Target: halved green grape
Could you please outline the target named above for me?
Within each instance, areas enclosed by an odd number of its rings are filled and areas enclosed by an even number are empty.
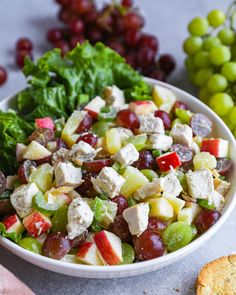
[[[187,123],[189,123],[192,116],[193,115],[191,111],[182,109],[180,108],[176,108],[175,111],[176,116],[184,122]]]
[[[141,173],[148,178],[149,181],[153,181],[154,178],[158,178],[158,174],[153,170],[149,169],[144,169],[140,171],[142,172]]]
[[[189,23],[188,28],[189,31],[192,35],[197,36],[202,36],[206,34],[208,30],[209,24],[208,25],[208,20],[205,18],[200,17],[196,17]]]
[[[220,116],[224,116],[229,113],[229,111],[233,108],[234,104],[234,103],[231,96],[229,94],[225,93],[218,93],[214,95],[213,95],[210,100],[210,105],[213,110]]]
[[[202,45],[203,41],[201,37],[191,36],[187,38],[184,42],[184,43],[183,47],[185,52],[190,55],[194,54],[199,51],[202,47]]]
[[[168,247],[167,248],[170,252],[175,251],[185,246],[190,243],[193,237],[193,232],[191,226],[184,222],[176,222],[169,225],[168,226],[164,232],[163,237],[164,244]]]
[[[224,28],[218,32],[218,36],[221,41],[224,45],[232,45],[234,43],[235,37],[235,32],[229,28]]]
[[[224,45],[221,45],[217,47],[213,47],[210,52],[210,59],[212,64],[216,66],[219,66],[229,61],[230,61],[231,57],[231,53],[229,48],[228,47]]]
[[[198,68],[204,68],[209,66],[210,65],[209,52],[205,51],[201,51],[203,50],[199,51],[194,55],[194,65]]]
[[[201,153],[197,153],[193,158],[194,170],[199,170],[203,168],[213,169],[216,168],[217,162],[215,157],[209,153],[207,152],[199,152]]]
[[[222,10],[214,9],[215,10],[210,11],[207,17],[209,24],[214,27],[218,27],[224,23],[225,22],[226,16],[224,12]]]
[[[194,63],[194,56],[190,56],[192,55],[188,56],[185,60],[185,66],[187,70],[187,71],[192,72],[196,70],[196,67]]]
[[[220,92],[222,92],[227,88],[228,84],[227,80],[223,75],[219,74],[213,74],[208,80],[207,84],[207,88],[212,94]]]
[[[41,254],[42,252],[42,246],[39,242],[39,241],[34,238],[30,237],[26,237],[26,238],[21,239],[18,244],[20,246],[32,252],[37,254]]]
[[[195,75],[194,82],[196,85],[201,87],[205,85],[210,77],[211,77],[213,73],[213,69],[209,67],[208,68],[204,68],[197,71]]]
[[[236,106],[234,106],[230,111],[227,116],[227,117],[229,121],[229,123],[230,123],[232,124],[230,129],[233,129],[231,128],[236,127]]]
[[[44,214],[51,214],[55,212],[60,206],[60,204],[58,203],[47,203],[45,199],[44,198],[43,194],[40,192],[38,192],[33,198],[33,203],[32,201],[33,208],[37,209],[40,212]]]
[[[221,70],[221,73],[224,75],[227,80],[231,82],[235,82],[236,80],[236,62],[228,62],[224,64]]]
[[[51,221],[52,222],[52,226],[51,231],[54,232],[62,232],[62,233],[66,232],[66,226],[68,222],[68,218],[67,216],[68,210],[68,206],[64,205],[57,209],[57,210],[54,214]]]
[[[134,250],[132,246],[126,243],[122,243],[122,254],[123,262],[122,260],[121,264],[132,264],[134,261],[135,257]]]
[[[214,36],[210,36],[206,38],[203,43],[203,50],[209,51],[214,47],[221,45],[221,42],[219,38]]]
[[[207,199],[199,199],[198,202],[199,206],[201,206],[203,208],[210,210],[215,208],[213,203],[209,203],[209,200]]]
[[[99,122],[95,123],[92,127],[92,132],[98,136],[99,137],[103,137],[108,129],[109,129],[109,123],[107,122]]]

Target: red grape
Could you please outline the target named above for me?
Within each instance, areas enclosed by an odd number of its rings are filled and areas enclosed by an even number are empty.
[[[156,163],[155,159],[150,151],[146,150],[141,150],[139,154],[139,158],[135,163],[134,161],[133,166],[139,169],[139,170],[148,169],[155,169],[156,165]]]
[[[118,41],[111,41],[107,42],[107,44],[110,48],[114,50],[122,56],[125,54],[125,49],[123,45]]]
[[[231,160],[226,158],[218,158],[217,161],[217,166],[216,168],[219,174],[223,176],[225,176],[229,174],[233,167],[233,164]]]
[[[60,138],[56,138],[56,142],[57,148],[56,146],[56,151],[62,148],[68,148],[67,144]]]
[[[170,117],[168,113],[162,110],[156,110],[154,114],[156,118],[157,117],[160,117],[158,118],[162,119],[164,127],[164,128],[168,130],[172,128],[171,127],[172,122]]]
[[[134,68],[136,67],[136,61],[135,57],[132,53],[128,53],[125,57],[127,63]]]
[[[87,143],[93,147],[96,145],[97,141],[97,136],[91,133],[87,133],[82,135],[78,138],[77,143],[80,141],[83,141]]]
[[[125,36],[125,40],[126,44],[130,47],[133,47],[137,45],[140,39],[140,32],[135,30],[130,30],[126,32]]]
[[[51,164],[52,156],[51,155],[47,157],[41,159],[35,160],[36,165],[38,166],[42,164],[47,163]]]
[[[56,42],[55,41],[54,46],[55,48],[59,48],[61,51],[62,56],[64,56],[70,49],[69,45],[66,41],[62,40],[60,40]]]
[[[156,217],[149,217],[148,223],[148,227],[146,228],[154,230],[156,230],[159,234],[163,234],[162,233],[167,226],[167,223],[161,220]]]
[[[51,43],[57,43],[55,42],[59,41],[63,39],[63,34],[61,29],[59,28],[54,28],[50,29],[47,33],[47,40]]]
[[[220,212],[219,212],[215,210],[202,210],[198,215],[194,223],[199,232],[202,233],[206,232],[209,228],[215,224],[220,217]]]
[[[83,14],[83,19],[86,24],[91,24],[95,22],[98,16],[98,12],[96,10],[92,10],[88,12],[84,15]]]
[[[69,23],[71,20],[76,18],[77,17],[74,11],[68,8],[63,8],[59,11],[58,16],[59,20],[60,20],[65,23]]]
[[[55,0],[58,4],[64,7],[69,6],[71,4],[71,0]]]
[[[28,182],[31,171],[31,167],[36,167],[36,163],[33,161],[29,160],[25,160],[19,167],[18,170],[18,174],[19,180],[22,182],[20,183],[27,184]]]
[[[101,31],[95,28],[92,28],[92,27],[88,30],[87,34],[89,39],[92,44],[94,44],[102,40],[103,36]]]
[[[144,24],[144,20],[142,16],[134,12],[128,12],[124,17],[123,22],[124,20],[124,25],[125,29],[130,30],[139,30]]]
[[[145,231],[139,236],[135,239],[134,247],[135,251],[135,255],[137,259],[137,260],[142,261],[151,259],[162,256],[164,254],[165,250],[163,242],[161,238],[157,232],[152,229],[148,229]]]
[[[33,59],[32,53],[30,51],[20,50],[22,51],[17,51],[16,56],[16,65],[17,63],[18,67],[23,68],[24,64],[24,61],[26,56],[30,58],[31,59]]]
[[[149,65],[154,62],[155,55],[155,51],[149,47],[145,46],[147,47],[144,47],[140,48],[137,54],[137,59],[138,63],[140,66],[145,65],[145,66]]]
[[[77,19],[72,19],[69,23],[69,27],[73,33],[81,34],[84,30],[84,25],[82,21],[83,20]]]
[[[188,107],[184,102],[180,101],[176,101],[172,109],[172,110],[174,113],[176,109],[179,108],[186,110],[188,110]]]
[[[121,194],[120,194],[116,196],[111,200],[117,204],[117,216],[120,215],[122,215],[123,211],[127,208],[128,208],[128,203],[125,197]]]
[[[167,74],[171,73],[174,70],[175,66],[175,61],[173,57],[169,54],[164,54],[160,56],[159,61],[160,68]]]
[[[149,77],[154,79],[157,80],[164,82],[166,81],[166,74],[161,70],[157,69],[153,71],[148,75]]]
[[[81,35],[76,35],[71,37],[69,42],[71,47],[72,48],[76,47],[78,43],[80,44],[84,43],[85,40],[83,36]]]
[[[83,163],[84,167],[84,169],[88,172],[94,172],[98,173],[99,172],[105,167],[110,167],[114,163],[112,159],[110,158],[106,159],[102,159],[86,162]]]
[[[123,109],[125,110],[120,110],[117,114],[117,120],[118,124],[119,124],[125,127],[133,130],[139,128],[139,120],[136,114],[130,110],[128,109]]]
[[[3,66],[0,66],[0,86],[4,84],[6,82],[7,78],[7,72]]]
[[[86,114],[78,127],[76,131],[78,133],[87,132],[91,127],[93,122],[92,117],[88,114]]]
[[[71,249],[71,243],[67,236],[59,232],[55,232],[48,235],[43,245],[42,252],[44,256],[45,256],[59,260],[63,258]]]
[[[95,190],[91,181],[91,177],[95,177],[94,178],[98,175],[96,174],[98,173],[91,172],[83,174],[82,178],[84,181],[77,189],[78,193],[85,197],[91,198],[96,197],[97,193]]]
[[[92,1],[90,0],[72,0],[71,5],[72,9],[74,9],[79,15],[83,15],[94,9],[94,5]]]
[[[129,228],[127,223],[123,217],[122,215],[117,215],[113,223],[110,224],[108,230],[116,235],[124,242],[130,243],[132,239],[131,232],[130,234]]]
[[[122,0],[121,3],[121,5],[128,8],[132,7],[133,3],[133,1],[131,0]]]
[[[16,44],[16,49],[19,51],[30,51],[34,48],[33,47],[32,41],[27,38],[23,37],[19,39]]]
[[[30,142],[32,141],[36,141],[41,144],[44,145],[45,145],[49,142],[54,140],[55,136],[54,130],[50,129],[42,128],[44,129],[38,129],[34,130],[32,134],[28,137],[28,141]]]
[[[156,53],[158,51],[159,45],[158,39],[154,36],[148,34],[144,34],[140,37],[140,41],[139,43],[141,47],[148,47],[152,49]]]

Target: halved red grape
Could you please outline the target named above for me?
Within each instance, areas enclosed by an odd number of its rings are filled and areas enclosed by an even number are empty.
[[[128,109],[123,109],[125,110],[120,110],[117,114],[117,123],[129,129],[135,129],[139,128],[139,120],[137,115],[132,111]]]
[[[159,61],[160,68],[167,74],[170,74],[175,68],[175,61],[172,55],[168,54],[164,54],[160,56]]]
[[[86,231],[77,237],[72,240],[70,240],[71,248],[77,247],[79,246],[84,242],[85,242],[86,239],[88,234],[88,230],[86,230]]]
[[[19,180],[22,182],[20,183],[27,184],[28,182],[31,171],[31,167],[36,167],[36,163],[33,161],[29,160],[25,160],[19,167],[18,170],[18,174]]]
[[[162,110],[156,110],[154,114],[156,118],[157,117],[160,117],[158,118],[162,119],[164,127],[164,128],[168,130],[171,129],[171,124],[172,122],[169,114],[166,112]]]
[[[43,255],[51,258],[59,260],[63,258],[71,249],[71,243],[67,236],[59,232],[54,232],[56,233],[50,233],[47,237],[43,245],[42,251]]]
[[[194,135],[203,137],[203,138],[208,136],[212,131],[212,123],[210,119],[205,115],[200,113],[196,113],[191,117],[190,124],[190,125],[193,131]]]
[[[166,227],[167,227],[167,223],[162,220],[157,218],[158,217],[149,217],[148,224],[147,230],[148,229],[156,230],[159,234],[162,234]]]
[[[155,53],[157,52],[159,47],[158,40],[155,36],[147,34],[143,34],[140,39],[140,42],[139,43],[141,47],[146,47],[144,46],[151,48]]]
[[[6,69],[2,66],[0,66],[0,86],[4,84],[6,82],[7,78],[7,73]]]
[[[18,40],[16,44],[16,49],[19,51],[23,50],[27,51],[31,51],[33,49],[33,45],[31,40],[25,37],[23,37],[19,39]]]
[[[77,188],[77,192],[83,196],[84,197],[92,198],[97,196],[97,192],[95,190],[91,181],[91,177],[96,178],[97,174],[98,173],[92,172],[87,173],[83,174],[82,179],[85,181]]]
[[[148,169],[155,169],[156,165],[156,163],[155,159],[152,154],[149,150],[141,150],[139,154],[139,159],[135,162],[134,162],[132,166],[133,166],[139,169],[139,170]]]
[[[131,232],[130,234],[129,228],[127,223],[123,217],[124,216],[120,215],[118,217],[117,215],[113,223],[110,224],[108,230],[109,231],[113,233],[119,237],[122,241],[123,242],[130,243],[132,239]]]
[[[48,129],[42,128],[44,129],[36,129],[28,138],[28,140],[29,142],[36,141],[42,145],[46,145],[46,143],[54,140],[55,136],[55,134],[53,130],[52,129]]]
[[[142,261],[151,259],[162,256],[165,252],[165,248],[162,240],[159,234],[155,230],[151,229],[147,229],[139,236],[135,239],[134,247],[135,251],[135,255],[137,259],[137,260]]]
[[[233,164],[231,160],[226,158],[218,158],[217,161],[217,166],[216,168],[219,174],[223,176],[225,176],[229,174],[233,167]]]
[[[173,146],[172,144],[171,151],[175,151],[178,155],[181,162],[182,163],[190,162],[191,161],[193,157],[193,153],[192,149],[186,146],[179,144],[174,144]]]
[[[93,122],[92,117],[88,114],[86,114],[78,127],[76,131],[77,133],[81,133],[86,132],[91,128]]]
[[[84,169],[88,172],[94,172],[99,173],[104,167],[108,167],[112,166],[114,162],[111,158],[106,158],[108,159],[101,159],[93,161],[85,162],[83,163]]]
[[[117,215],[122,215],[123,211],[127,208],[128,208],[128,203],[125,197],[121,194],[120,194],[116,196],[112,199],[112,202],[115,202],[117,205],[117,214],[115,215],[119,216]]]
[[[6,182],[7,184],[6,178],[3,172],[1,170],[0,172],[0,194],[1,194],[5,191],[6,187]]]
[[[97,136],[91,133],[87,133],[82,135],[77,139],[77,144],[79,141],[83,141],[87,143],[93,147],[96,145],[97,141]]]
[[[220,217],[221,216],[220,212],[219,212],[215,210],[202,210],[198,215],[194,223],[199,232],[202,233],[206,232],[209,228],[215,224]]]

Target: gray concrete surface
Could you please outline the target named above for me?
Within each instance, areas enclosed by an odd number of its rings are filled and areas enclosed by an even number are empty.
[[[220,231],[208,242],[195,252],[182,260],[161,270],[137,277],[109,280],[82,279],[64,276],[41,269],[18,258],[4,249],[0,247],[0,263],[10,270],[32,288],[35,293],[40,295],[51,294],[110,295],[127,295],[131,294],[140,295],[167,295],[178,294],[189,295],[194,294],[194,285],[197,274],[202,265],[219,256],[236,252],[236,242],[235,227],[236,217],[234,212]],[[19,36],[29,36],[34,42],[35,48],[34,52],[37,57],[49,47],[45,41],[45,31],[57,23],[55,16],[57,7],[52,0],[1,0],[0,13],[0,64],[6,66],[9,72],[8,82],[0,90],[0,99],[21,89],[26,85],[23,75],[14,67],[14,44]],[[184,55],[182,51],[182,41],[187,36],[186,25],[191,18],[197,15],[205,15],[210,9],[217,8],[225,9],[231,1],[227,0],[139,0],[135,2],[141,7],[146,19],[146,25],[145,30],[154,33],[160,40],[160,51],[173,53],[178,63],[178,67],[169,81],[181,88],[194,93],[195,91],[188,83],[183,67]]]

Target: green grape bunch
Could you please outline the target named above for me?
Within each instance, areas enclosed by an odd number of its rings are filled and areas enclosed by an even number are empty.
[[[229,7],[226,13],[221,10],[215,9],[209,12],[207,17],[196,17],[190,21],[188,25],[189,37],[184,41],[183,48],[185,52],[188,56],[185,60],[185,65],[190,81],[199,88],[199,98],[213,109],[226,123],[236,138],[236,22],[236,0]]]

